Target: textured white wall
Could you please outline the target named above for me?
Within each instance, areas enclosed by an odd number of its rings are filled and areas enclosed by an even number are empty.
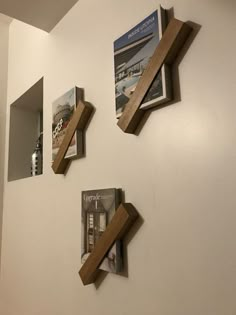
[[[80,0],[49,35],[18,22],[11,24],[10,36],[8,105],[44,75],[44,175],[5,184],[5,196],[3,236],[1,289],[2,305],[1,314],[8,315],[75,315],[79,314],[128,315],[132,314],[163,315],[233,315],[236,311],[236,256],[235,249],[236,193],[236,149],[235,64],[236,42],[235,1],[211,0],[166,0],[161,3],[167,8],[174,7],[176,18],[196,22],[202,26],[179,67],[181,101],[152,113],[139,136],[125,135],[116,125],[114,106],[113,58],[112,41],[156,8],[157,2],[153,0],[104,0],[98,1]],[[99,286],[83,287],[77,272],[80,267],[80,190],[120,186],[125,191],[126,199],[136,206],[144,221],[128,246],[128,278],[109,274]],[[85,98],[96,106],[96,112],[87,131],[87,158],[73,162],[66,176],[54,175],[50,167],[51,155],[51,102],[74,85],[85,88]]]
[[[0,14],[0,261],[1,259],[1,245],[2,227],[3,205],[3,201],[4,179],[4,160],[5,134],[6,116],[7,94],[7,82],[8,60],[8,45],[9,29],[9,25],[10,19]]]

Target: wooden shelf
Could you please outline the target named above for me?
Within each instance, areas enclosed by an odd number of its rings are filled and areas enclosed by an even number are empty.
[[[56,175],[57,174],[64,174],[67,168],[70,161],[70,159],[66,159],[64,158],[76,130],[83,132],[93,111],[93,109],[92,105],[88,103],[81,100],[79,100],[76,109],[70,122],[64,138],[55,159],[52,165],[52,168]]]
[[[87,285],[93,283],[98,275],[99,271],[99,266],[103,260],[105,256],[116,240],[121,239],[129,229],[136,219],[137,219],[138,215],[137,211],[131,203],[124,203],[120,205],[110,223],[107,227],[105,231],[97,242],[95,247],[81,268],[79,274],[84,285]]]
[[[148,65],[138,83],[134,93],[125,107],[125,109],[118,121],[118,125],[125,133],[129,133],[134,134],[146,111],[140,109],[141,104],[148,90],[156,75],[160,70],[164,63],[169,65],[173,63],[178,53],[188,37],[192,29],[190,26],[183,22],[173,18],[168,25]]]

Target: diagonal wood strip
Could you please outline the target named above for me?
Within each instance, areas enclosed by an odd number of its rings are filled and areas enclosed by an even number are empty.
[[[84,285],[92,284],[95,281],[99,271],[99,266],[103,260],[105,256],[116,240],[121,239],[131,226],[138,217],[138,213],[134,207],[131,203],[124,203],[120,205],[110,223],[107,227],[105,231],[102,235],[97,242],[95,247],[81,268],[79,274]]]
[[[140,109],[139,108],[148,90],[156,75],[160,70],[164,63],[171,64],[173,63],[178,52],[183,45],[191,31],[192,30],[190,26],[183,22],[173,18],[168,25],[148,65],[138,83],[134,93],[125,107],[125,109],[119,120],[117,124],[124,132],[129,133],[134,133],[144,115],[145,111]]]
[[[93,110],[92,106],[88,103],[84,102],[81,100],[79,100],[78,104],[74,113],[70,121],[65,135],[61,145],[52,166],[53,171],[57,174],[64,174],[65,171],[70,161],[70,160],[64,158],[76,130],[83,131],[91,115]]]

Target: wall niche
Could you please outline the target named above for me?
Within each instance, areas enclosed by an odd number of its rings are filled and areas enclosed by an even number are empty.
[[[36,147],[36,143],[41,133],[41,142],[43,142],[42,137],[43,129],[43,77],[38,81],[21,96],[10,106],[10,115],[9,138],[9,148],[8,171],[8,181],[18,180],[24,178],[31,177],[31,163],[32,155]],[[43,149],[43,143],[42,144],[42,151]]]

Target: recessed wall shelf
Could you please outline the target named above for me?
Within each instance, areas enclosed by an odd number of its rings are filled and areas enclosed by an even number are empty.
[[[96,279],[100,271],[99,266],[107,253],[112,246],[116,240],[122,239],[125,234],[130,228],[134,222],[138,217],[138,212],[131,203],[122,203],[118,208],[114,216],[104,232],[97,242],[93,250],[81,268],[79,274],[84,285],[92,284]]]
[[[31,177],[31,158],[36,146],[36,142],[40,134],[43,130],[43,78],[42,78],[30,88],[10,106],[10,115],[9,138],[9,147],[8,170],[8,181],[11,181],[27,177]]]
[[[55,159],[52,165],[52,168],[55,174],[64,174],[70,162],[70,159],[63,158],[65,157],[65,156],[72,139],[74,134],[77,130],[82,133],[83,133],[93,111],[93,106],[89,103],[85,102],[80,99],[78,102],[76,109],[70,121],[63,140],[58,151]],[[82,137],[80,137],[81,141],[85,140],[83,135]],[[85,145],[81,144],[82,148]]]
[[[134,93],[125,107],[124,111],[118,121],[118,125],[125,133],[129,133],[134,134],[143,117],[146,112],[140,108],[142,102],[148,90],[156,75],[160,70],[164,63],[170,65],[174,62],[175,58],[185,42],[189,35],[192,29],[189,25],[183,22],[173,18],[169,23],[148,65],[138,83]]]

